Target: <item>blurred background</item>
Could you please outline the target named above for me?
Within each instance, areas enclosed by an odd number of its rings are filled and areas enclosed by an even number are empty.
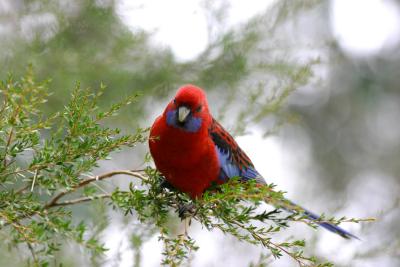
[[[78,81],[84,87],[98,88],[101,82],[108,86],[102,106],[135,92],[143,93],[141,101],[130,106],[116,120],[109,123],[131,133],[138,126],[149,127],[180,85],[189,82],[203,87],[208,93],[212,112],[237,139],[266,180],[274,183],[292,199],[314,211],[340,217],[377,217],[376,223],[342,225],[363,240],[347,241],[321,230],[315,231],[304,225],[293,225],[281,239],[293,236],[309,241],[307,253],[333,262],[338,266],[400,266],[400,233],[399,222],[400,168],[400,3],[394,0],[283,0],[279,1],[201,0],[136,0],[0,0],[0,75],[3,80],[10,72],[17,78],[31,63],[38,79],[51,78],[51,100],[46,107],[47,112],[54,112],[67,101],[71,91]],[[65,266],[159,266],[162,249],[151,225],[142,225],[105,205],[96,204],[73,207],[78,220],[89,220],[109,249],[103,258],[93,258],[72,244],[66,243],[55,263],[63,262]],[[194,223],[189,232],[200,247],[189,262],[190,266],[239,266],[256,264],[264,250],[238,242],[217,232],[209,232]],[[115,155],[111,161],[102,162],[98,172],[114,169],[131,169],[143,166],[143,158],[148,149],[144,145]],[[19,252],[0,245],[0,266],[21,265]],[[105,190],[130,183],[125,178],[101,183]],[[271,262],[271,266],[296,266],[289,258]],[[172,227],[181,228],[177,219]]]

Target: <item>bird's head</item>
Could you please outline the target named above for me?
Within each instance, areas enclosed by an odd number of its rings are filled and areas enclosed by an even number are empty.
[[[172,127],[181,129],[185,131],[194,133],[199,131],[203,125],[207,124],[211,118],[209,111],[208,106],[206,95],[204,91],[200,88],[193,85],[183,85],[177,92],[174,98],[168,105],[166,109],[164,114],[166,117],[167,126],[168,125]]]

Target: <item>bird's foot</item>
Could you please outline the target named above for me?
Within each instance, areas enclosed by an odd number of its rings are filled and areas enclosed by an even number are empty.
[[[197,210],[195,205],[192,203],[188,203],[186,204],[179,204],[178,209],[177,208],[178,215],[181,220],[183,220],[196,214]]]
[[[161,177],[162,181],[161,179],[160,186],[161,190],[167,189],[170,190],[175,190],[175,189],[172,185],[172,184],[167,181],[164,177]]]

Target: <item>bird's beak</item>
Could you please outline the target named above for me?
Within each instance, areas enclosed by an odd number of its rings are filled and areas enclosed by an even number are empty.
[[[190,113],[190,109],[185,106],[180,106],[178,109],[178,121],[181,123],[185,122],[186,119]]]

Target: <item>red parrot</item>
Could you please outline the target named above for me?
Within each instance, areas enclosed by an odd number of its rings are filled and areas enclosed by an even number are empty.
[[[249,158],[238,145],[231,135],[213,118],[210,112],[205,92],[200,88],[189,84],[182,87],[178,90],[173,100],[169,102],[162,115],[157,118],[151,127],[149,142],[150,152],[154,160],[156,167],[170,184],[175,188],[188,194],[193,198],[201,197],[204,191],[213,184],[223,184],[233,177],[239,177],[244,182],[254,178],[258,184],[265,184],[265,180],[257,171]],[[357,237],[335,225],[325,222],[317,223],[321,226],[345,238]],[[291,202],[291,210],[303,210],[305,215],[311,220],[319,220],[319,216]]]

